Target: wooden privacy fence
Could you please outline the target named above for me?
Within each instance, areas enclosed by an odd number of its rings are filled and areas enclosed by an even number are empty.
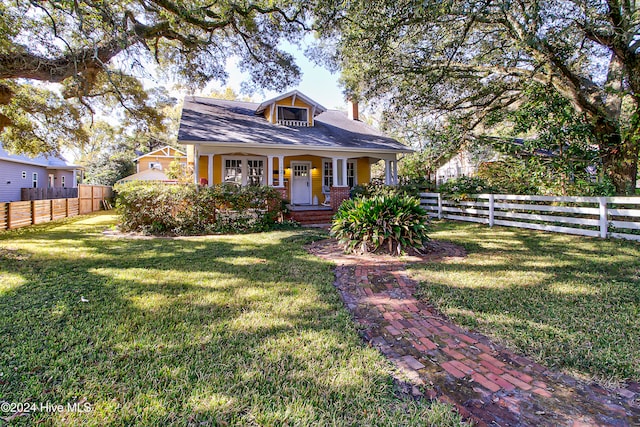
[[[78,187],[78,195],[80,206],[80,214],[90,213],[101,209],[102,201],[106,199],[111,199],[113,196],[113,191],[111,186],[79,184]]]
[[[76,198],[70,198],[13,202],[0,203],[0,230],[12,229],[51,221],[63,218],[75,216],[101,210],[102,206],[102,201],[112,197],[112,192],[111,187],[105,186],[79,185],[78,190],[80,197]]]
[[[39,200],[52,199],[75,198],[78,198],[78,188],[70,188],[55,187],[51,188],[21,188],[21,201]]]
[[[432,217],[488,224],[489,226],[498,225],[580,235],[605,238],[620,238],[640,241],[640,197],[589,197],[535,196],[492,194],[482,194],[469,196],[465,201],[446,200],[438,193],[421,193],[421,205]]]

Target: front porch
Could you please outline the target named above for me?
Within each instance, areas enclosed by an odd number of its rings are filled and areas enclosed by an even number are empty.
[[[324,205],[335,211],[341,202],[348,197],[351,189],[357,185],[369,183],[371,178],[371,165],[382,159],[385,163],[385,182],[390,185],[397,185],[397,162],[395,153],[352,153],[311,150],[306,150],[300,154],[292,154],[291,150],[285,155],[281,151],[266,149],[253,149],[244,152],[226,151],[221,147],[206,145],[197,145],[193,147],[194,155],[188,162],[194,167],[194,180],[199,185],[213,185],[230,181],[239,185],[269,185],[279,190],[284,198],[294,206],[320,207]]]

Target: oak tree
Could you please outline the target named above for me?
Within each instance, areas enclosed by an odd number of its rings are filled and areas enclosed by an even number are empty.
[[[118,106],[123,112],[120,118],[139,122],[143,126],[153,126],[162,121],[155,100],[145,89],[142,79],[156,76],[169,81],[185,82],[193,87],[201,87],[212,80],[224,81],[226,62],[231,57],[238,58],[241,69],[248,72],[254,85],[279,90],[298,82],[300,72],[291,55],[278,47],[281,40],[296,41],[305,23],[304,12],[296,2],[278,1],[127,0],[111,1],[73,0],[17,0],[0,4],[0,137],[5,147],[16,151],[34,153],[56,150],[66,141],[85,138],[82,123],[96,112],[111,112]]]
[[[604,169],[620,193],[630,193],[635,186],[640,142],[640,11],[638,3],[632,0],[381,0],[376,2],[323,0],[316,12],[318,29],[325,35],[325,44],[334,48],[335,65],[343,69],[343,78],[348,92],[353,96],[380,100],[400,118],[408,108],[437,122],[450,118],[463,125],[467,134],[487,134],[486,118],[497,111],[518,108],[523,99],[527,85],[533,82],[548,88],[570,101],[578,113],[587,115]]]

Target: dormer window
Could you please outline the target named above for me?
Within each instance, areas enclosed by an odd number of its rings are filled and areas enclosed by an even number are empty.
[[[309,127],[308,114],[308,109],[306,108],[283,106],[277,106],[277,123],[286,126]]]

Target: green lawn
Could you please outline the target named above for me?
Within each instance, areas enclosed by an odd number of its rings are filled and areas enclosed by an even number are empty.
[[[509,228],[450,222],[438,222],[433,225],[432,238],[451,241],[463,245],[470,255],[465,259],[436,264],[416,265],[411,268],[411,274],[421,282],[420,293],[458,323],[480,331],[545,364],[604,382],[640,379],[640,244],[626,241],[587,238]]]
[[[393,385],[390,366],[379,353],[363,345],[332,284],[332,266],[304,252],[303,244],[323,234],[307,230],[235,236],[218,236],[184,239],[128,239],[103,237],[101,231],[116,221],[114,216],[102,214],[0,234],[0,402],[48,404],[91,403],[93,410],[87,413],[33,413],[28,417],[16,417],[10,424],[30,425],[39,419],[47,425],[389,425],[460,425],[459,419],[448,406],[401,398]]]

